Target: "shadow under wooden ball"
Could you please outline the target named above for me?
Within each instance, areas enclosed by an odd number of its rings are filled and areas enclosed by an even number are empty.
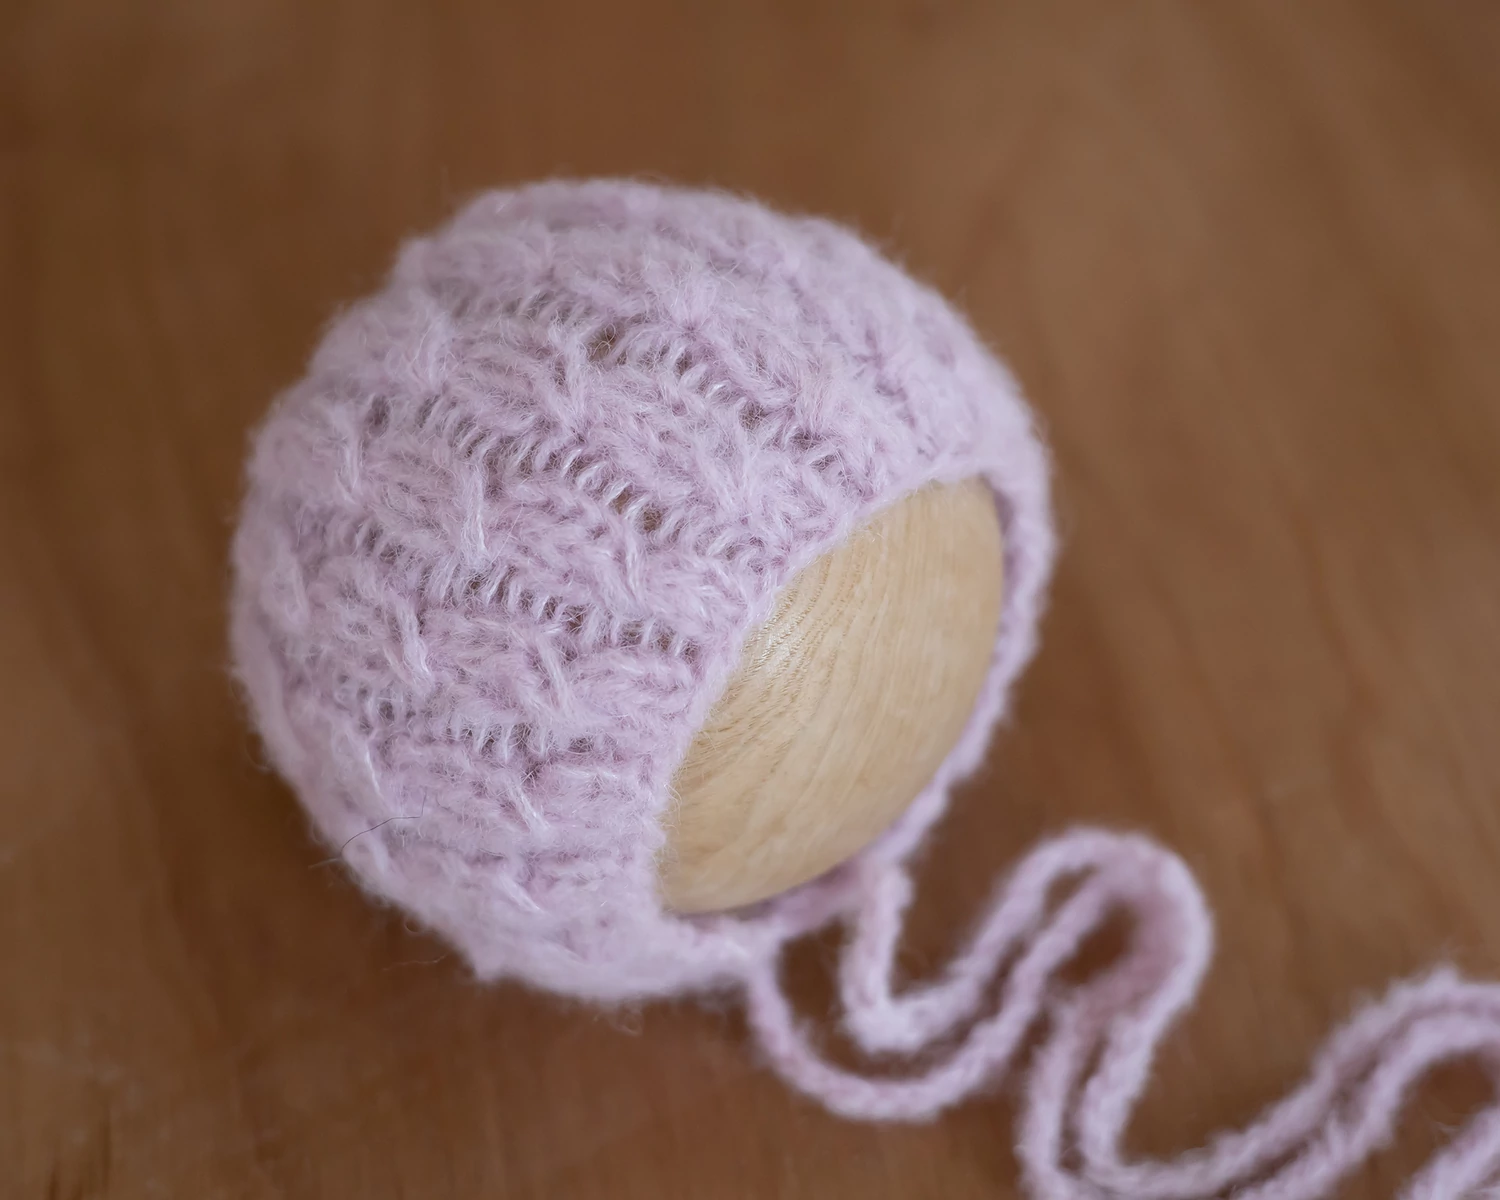
[[[755,902],[805,882],[861,850],[896,819],[933,775],[961,733],[984,681],[997,631],[1002,589],[1001,536],[993,493],[978,480],[951,486],[926,488],[893,505],[795,577],[780,596],[772,615],[747,641],[741,663],[677,771],[667,823],[668,843],[657,863],[663,896],[669,906],[684,914],[721,910]]]

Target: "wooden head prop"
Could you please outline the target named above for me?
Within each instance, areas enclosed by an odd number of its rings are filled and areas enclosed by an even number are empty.
[[[899,501],[794,577],[777,599],[771,617],[752,633],[733,676],[679,769],[665,822],[669,839],[660,859],[664,897],[679,912],[701,912],[732,908],[790,890],[855,855],[895,821],[932,777],[972,714],[990,662],[1001,606],[1002,550],[993,494],[982,482],[923,489]]]

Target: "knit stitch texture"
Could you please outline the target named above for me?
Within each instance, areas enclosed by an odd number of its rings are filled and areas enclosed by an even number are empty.
[[[1405,1093],[1434,1063],[1473,1054],[1500,1088],[1500,989],[1444,971],[1396,987],[1334,1035],[1304,1083],[1251,1124],[1171,1161],[1131,1160],[1120,1145],[1162,1039],[1196,995],[1214,940],[1208,907],[1183,863],[1145,839],[1082,829],[1040,846],[1002,883],[969,940],[939,978],[897,991],[896,953],[911,886],[904,867],[959,777],[977,765],[1012,680],[1030,655],[1053,551],[1045,456],[1012,380],[949,306],[834,224],[779,216],[743,199],[616,182],[546,184],[481,196],[440,232],[406,245],[385,288],[334,323],[309,369],[257,433],[234,557],[232,653],[272,759],[361,883],[449,938],[483,978],[513,977],[571,995],[610,1001],[723,987],[742,988],[755,1036],[782,1076],[838,1113],[866,1119],[924,1119],[1003,1077],[1039,1030],[1022,1096],[1016,1148],[1031,1195],[1058,1200],[1322,1197],[1391,1135]],[[992,487],[1004,536],[1006,596],[987,681],[959,743],[906,813],[876,844],[820,879],[746,911],[707,918],[665,912],[655,887],[671,778],[756,627],[790,578],[882,508],[923,486],[977,477]],[[908,1077],[868,1077],[831,1065],[799,1026],[777,981],[780,950],[788,939],[840,918],[851,931],[838,979],[847,1034],[871,1056],[956,1044],[947,1056]],[[1500,1105],[1481,1113],[1409,1183],[1405,1197],[1450,1200],[1500,1180]],[[1062,979],[1082,944],[1120,911],[1134,930],[1119,961],[1082,983]]]
[[[671,777],[735,666],[744,640],[791,577],[883,507],[926,484],[985,477],[996,492],[1006,548],[1007,595],[989,679],[967,730],[934,781],[867,858],[902,859],[941,811],[949,782],[978,763],[1007,686],[1029,655],[1052,549],[1044,454],[1011,379],[950,308],[843,229],[820,220],[786,218],[726,196],[606,182],[544,185],[480,197],[438,234],[406,245],[385,290],[344,314],[258,435],[235,552],[234,654],[273,759],[361,880],[450,938],[484,977],[517,976],[572,995],[617,1000],[736,980],[772,946],[848,905],[855,864],[734,919],[683,919],[663,911],[655,880]]]

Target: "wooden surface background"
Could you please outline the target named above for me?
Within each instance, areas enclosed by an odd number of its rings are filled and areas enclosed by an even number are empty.
[[[910,965],[936,966],[999,869],[1042,833],[1084,819],[1148,828],[1184,852],[1218,906],[1222,948],[1201,1006],[1171,1043],[1136,1131],[1141,1150],[1167,1152],[1241,1119],[1290,1084],[1327,1026],[1390,977],[1449,956],[1476,973],[1500,973],[1500,14],[1490,2],[1012,4],[991,0],[610,4],[300,0],[11,0],[0,19],[0,1193],[7,1197],[948,1197],[1013,1195],[1010,1110],[1002,1093],[917,1129],[847,1125],[804,1102],[757,1065],[735,1012],[672,1004],[606,1016],[510,987],[479,988],[439,945],[366,902],[326,858],[246,733],[224,669],[225,554],[247,428],[298,370],[332,308],[375,285],[401,236],[435,222],[476,188],[553,173],[635,173],[726,185],[853,221],[958,300],[1014,364],[1052,433],[1066,548],[1040,657],[1021,688],[1017,717],[929,852]],[[1421,1092],[1396,1149],[1346,1193],[1379,1197],[1483,1094],[1474,1075],[1454,1069]],[[793,975],[811,1016],[827,1008],[830,939],[796,954]]]

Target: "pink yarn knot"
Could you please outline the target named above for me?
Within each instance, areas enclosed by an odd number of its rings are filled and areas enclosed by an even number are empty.
[[[1500,1090],[1500,985],[1473,983],[1447,967],[1392,987],[1383,999],[1361,1010],[1328,1040],[1303,1083],[1251,1123],[1171,1160],[1129,1159],[1121,1144],[1163,1038],[1195,998],[1212,953],[1212,920],[1204,897],[1182,859],[1145,838],[1081,829],[1039,846],[999,886],[975,932],[936,980],[896,992],[894,961],[913,885],[902,866],[871,871],[840,968],[839,985],[846,1029],[859,1049],[870,1055],[914,1054],[968,1027],[955,1049],[933,1067],[906,1078],[872,1078],[832,1065],[810,1044],[781,989],[775,960],[757,965],[746,978],[751,1026],[776,1068],[788,1081],[842,1116],[876,1120],[922,1120],[1003,1079],[1035,1032],[1038,1036],[1023,1089],[1017,1147],[1030,1193],[1042,1200],[1202,1200],[1231,1194],[1239,1200],[1309,1200],[1330,1195],[1341,1179],[1390,1140],[1407,1093],[1433,1066],[1465,1056],[1477,1059]],[[1500,1183],[1500,1106],[1500,1099],[1480,1113],[1406,1185],[1405,1200],[1451,1200]],[[1116,962],[1080,984],[1060,977],[1088,939],[1122,911],[1133,922],[1129,944]],[[977,1016],[1000,970],[1007,969],[994,1012]]]

